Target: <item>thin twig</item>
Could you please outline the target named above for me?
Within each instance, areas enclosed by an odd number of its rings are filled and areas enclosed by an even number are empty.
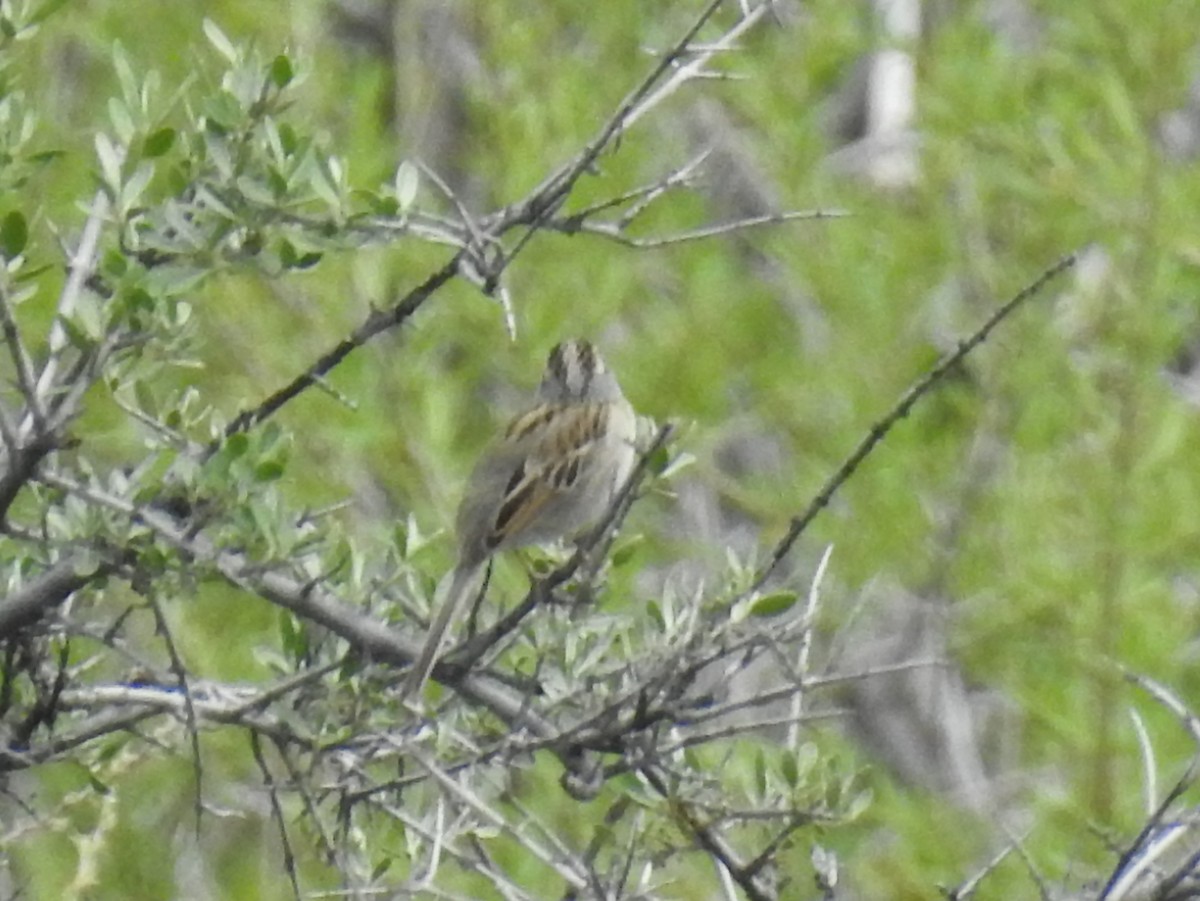
[[[1027,871],[1031,879],[1037,887],[1041,901],[1051,901],[1052,895],[1047,881],[1038,869],[1035,862],[1026,848],[1023,837],[1014,836],[1008,829],[1001,825],[1001,827],[1009,839],[1012,847],[1025,865]]]
[[[954,888],[943,891],[949,901],[969,901],[982,881],[996,869],[1016,848],[1016,840],[1012,839],[977,872]]]
[[[483,255],[489,246],[496,246],[498,242],[495,237],[485,233],[455,193],[436,171],[421,160],[417,160],[416,164],[418,168],[442,193],[450,201],[457,211],[462,223],[463,227],[470,236],[471,241],[465,245],[477,247],[478,251],[470,250],[472,257],[477,253]]]
[[[574,159],[547,178],[522,202],[511,206],[500,212],[494,231],[500,234],[513,225],[524,224],[527,228],[512,250],[503,256],[491,273],[493,281],[510,264],[565,200],[583,174],[590,171],[600,154],[645,113],[681,85],[693,77],[718,48],[711,48],[701,51],[693,62],[681,66],[676,64],[691,48],[694,38],[716,12],[723,0],[711,0],[692,25],[634,90],[630,92],[600,129],[597,134]],[[742,20],[727,36],[743,31],[761,16],[761,6]],[[671,77],[663,81],[668,72],[672,72]]]
[[[553,220],[561,230],[570,230],[572,222],[576,226],[604,212],[629,204],[640,211],[644,211],[653,198],[658,198],[672,188],[687,186],[692,183],[692,173],[707,160],[712,151],[706,150],[665,176],[653,182],[620,193],[614,196],[593,203],[576,210],[562,220]],[[627,210],[618,221],[635,218]]]
[[[147,599],[155,620],[156,632],[161,636],[168,655],[171,670],[177,680],[178,687],[183,699],[184,721],[190,744],[192,768],[195,781],[194,803],[195,825],[198,837],[200,833],[203,810],[203,770],[199,740],[197,717],[188,675],[178,651],[165,615],[157,599],[150,595]]]
[[[790,700],[798,691],[809,691],[930,667],[940,667],[945,665],[945,660],[934,658],[922,658],[893,664],[885,664],[849,673],[830,675],[805,679],[798,684],[788,684],[776,689],[757,692],[749,697],[723,704],[704,708],[687,716],[687,722],[692,725],[709,721],[741,710],[770,705],[776,702]]]
[[[320,814],[317,803],[302,773],[298,771],[287,752],[287,747],[276,742],[276,748],[279,760],[286,769],[290,783],[299,795],[326,860],[333,862],[338,872],[347,873],[347,868],[343,853],[330,834]]]
[[[476,221],[464,217],[465,234],[457,234],[446,239],[457,249],[453,257],[398,303],[385,310],[376,310],[347,338],[325,353],[293,380],[250,409],[241,411],[224,429],[223,438],[255,427],[311,386],[374,336],[405,321],[434,293],[456,275],[471,277],[476,269],[478,286],[488,295],[499,291],[511,333],[513,317],[509,298],[499,282],[502,273],[546,225],[584,174],[591,170],[598,158],[638,119],[689,80],[703,76],[703,66],[713,55],[733,48],[736,39],[763,17],[770,4],[765,3],[751,10],[719,40],[700,46],[692,43],[724,0],[711,0],[682,37],[658,61],[654,67],[622,101],[575,158],[551,173],[526,197]],[[483,247],[520,225],[526,229],[508,252],[498,252],[493,260],[476,259],[471,267],[465,266],[473,242],[481,241]],[[732,225],[686,233],[663,244],[722,234],[737,227]],[[220,446],[220,438],[209,445],[206,453],[210,455]],[[643,243],[632,246],[654,246],[651,239],[640,239]],[[748,220],[744,228],[767,223]],[[408,222],[401,222],[401,233],[407,233]],[[680,64],[681,58],[691,55],[689,62]],[[776,221],[788,221],[786,213]],[[811,214],[795,218],[816,218]]]
[[[584,148],[575,158],[550,175],[532,191],[526,200],[501,212],[495,230],[502,231],[512,224],[521,223],[534,226],[555,210],[581,176],[590,169],[603,151],[632,123],[634,113],[663,77],[675,67],[677,61],[687,50],[694,38],[716,12],[723,0],[710,0],[689,29],[660,60],[635,88],[627,95]]]
[[[20,333],[11,309],[7,292],[0,288],[0,324],[3,330],[4,338],[14,365],[18,387],[25,400],[28,417],[37,433],[41,433],[45,428],[45,416],[33,371],[33,364],[21,338]],[[21,437],[12,437],[9,429],[4,441],[11,455],[20,443]]]
[[[1198,762],[1194,757],[1184,774],[1167,794],[1154,812],[1147,820],[1132,843],[1121,854],[1105,886],[1097,897],[1098,901],[1121,898],[1126,887],[1139,877],[1143,869],[1139,861],[1143,860],[1150,838],[1158,832],[1174,804],[1194,784]]]
[[[1200,754],[1200,717],[1189,708],[1177,695],[1155,680],[1121,665],[1121,669],[1126,680],[1140,687],[1179,718],[1197,746],[1197,753]]]
[[[1184,773],[1150,815],[1133,841],[1121,854],[1107,882],[1098,897],[1098,901],[1122,898],[1127,890],[1143,873],[1154,855],[1154,849],[1162,846],[1151,842],[1152,837],[1158,834],[1175,802],[1193,785],[1200,770],[1200,719],[1172,692],[1153,679],[1121,667],[1126,680],[1139,686],[1179,718],[1198,747]]]
[[[722,0],[716,0],[703,14],[695,29],[689,34],[682,48],[691,52],[693,58],[683,65],[673,67],[671,77],[644,95],[630,112],[624,123],[625,128],[631,126],[643,116],[647,114],[689,81],[708,76],[704,67],[716,54],[737,50],[737,40],[751,29],[765,14],[771,6],[771,2],[763,2],[751,10],[743,10],[743,18],[716,41],[706,44],[692,44],[692,39],[719,5]]]
[[[49,418],[47,424],[49,431],[56,433],[64,429],[76,415],[86,394],[91,388],[102,369],[111,356],[124,342],[122,337],[115,333],[108,333],[102,340],[81,352],[61,381],[63,389],[53,392],[48,399],[47,410]]]
[[[295,857],[291,844],[284,815],[273,776],[262,752],[261,741],[256,732],[250,732],[250,738],[252,754],[262,776],[270,802],[272,819],[276,824],[284,857],[283,864],[291,885],[294,899],[299,901],[302,897],[298,882]]]
[[[434,293],[456,274],[462,254],[461,250],[397,303],[386,309],[374,309],[350,335],[321,356],[303,372],[251,409],[243,410],[223,430],[222,437],[209,444],[205,456],[210,456],[219,449],[223,441],[236,433],[246,431],[264,421],[307,388],[316,384],[352,352],[378,335],[403,323]]]
[[[282,680],[276,685],[257,693],[241,704],[231,708],[229,712],[235,718],[243,713],[262,709],[272,702],[281,698],[312,682],[319,681],[329,674],[338,670],[346,665],[346,657],[342,656],[319,667],[302,671]]]
[[[827,210],[804,210],[765,214],[669,234],[645,238],[632,237],[625,233],[625,222],[575,223],[572,216],[560,221],[551,217],[543,224],[546,229],[570,233],[579,232],[605,238],[627,247],[637,249],[652,249],[709,239],[727,234],[750,230],[759,227],[797,221],[812,221],[842,218],[851,215],[848,211],[837,209]]]
[[[809,524],[829,503],[834,495],[867,458],[893,427],[908,415],[919,400],[979,345],[983,343],[996,327],[1025,302],[1039,293],[1050,282],[1077,263],[1077,253],[1071,253],[1061,258],[999,308],[969,337],[959,342],[955,350],[943,357],[930,370],[905,392],[889,412],[877,422],[809,504],[803,513],[793,518],[787,532],[774,548],[767,563],[759,572],[749,588],[736,599],[735,603],[749,597],[762,590]]]
[[[475,873],[491,882],[493,887],[507,899],[533,899],[530,894],[510,880],[503,870],[487,860],[482,861],[477,857],[469,856],[454,844],[447,842],[443,847],[444,851],[453,856],[466,871]],[[374,807],[394,821],[402,825],[406,831],[432,845],[437,841],[438,836],[432,834],[422,819],[413,816],[407,805],[392,805],[381,799],[372,799],[371,803]],[[408,884],[412,886],[413,880],[410,875]],[[312,897],[322,897],[318,894]],[[474,850],[478,851],[478,845]]]
[[[802,725],[847,718],[852,712],[842,709],[830,709],[821,711],[762,718],[736,722],[728,726],[701,732],[688,732],[685,737],[671,744],[666,744],[656,750],[663,759],[681,750],[748,733],[760,734],[780,727],[797,728]]]
[[[803,625],[796,657],[796,672],[801,680],[807,679],[809,669],[809,660],[816,619],[820,601],[820,589],[833,549],[830,544],[822,555],[810,584],[808,599],[802,619]],[[797,691],[792,700],[792,715],[795,723],[788,728],[787,746],[794,750],[798,749],[800,732],[799,725],[803,712],[805,696],[804,691]]]
[[[63,323],[71,318],[88,280],[94,271],[98,254],[98,246],[104,220],[108,212],[109,202],[104,191],[98,190],[93,198],[89,213],[76,248],[68,265],[69,274],[58,300],[55,319],[51,327],[48,342],[48,357],[36,384],[35,392],[39,398],[47,397],[52,390],[60,357],[69,343],[69,336]],[[27,435],[36,422],[28,418],[21,426],[22,437]]]
[[[432,776],[448,797],[454,798],[472,810],[488,824],[516,841],[523,848],[555,872],[569,885],[578,890],[587,889],[586,867],[581,867],[577,861],[555,854],[553,850],[518,831],[508,819],[498,812],[468,786],[451,778],[436,764],[415,748],[410,746],[404,749],[415,762]]]
[[[227,582],[329,629],[345,639],[357,652],[374,660],[400,666],[410,665],[420,653],[419,639],[400,633],[366,613],[342,601],[323,586],[254,564],[238,553],[218,549],[201,534],[175,521],[163,511],[134,504],[91,485],[84,485],[55,473],[43,473],[38,478],[47,485],[69,492],[86,501],[120,513],[148,526],[155,534],[196,561],[210,565]],[[529,731],[543,739],[556,740],[557,728],[526,706],[522,698],[493,678],[472,672],[453,679],[454,688],[467,699],[486,708],[503,721]]]
[[[634,201],[615,223],[621,230],[625,229],[655,202],[673,188],[691,185],[693,175],[703,164],[711,154],[711,150],[705,150],[669,174],[648,190],[643,192],[641,196],[635,197]]]
[[[159,708],[150,706],[132,710],[105,711],[87,720],[76,729],[57,733],[39,747],[25,750],[17,750],[0,744],[0,774],[28,768],[60,758],[104,736],[120,731],[130,730],[139,723],[160,713]]]
[[[664,772],[657,766],[647,765],[638,769],[639,773],[664,800],[671,803],[677,816],[691,833],[699,847],[726,869],[731,877],[750,901],[775,901],[775,895],[766,888],[758,872],[750,872],[719,830],[700,822],[684,801],[673,794],[667,784]]]

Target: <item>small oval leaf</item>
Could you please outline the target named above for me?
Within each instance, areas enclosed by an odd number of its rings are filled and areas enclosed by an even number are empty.
[[[294,77],[294,71],[291,63],[289,59],[286,55],[280,54],[272,61],[269,72],[270,78],[272,82],[277,88],[281,89],[285,87],[291,82]]]
[[[276,480],[284,473],[284,466],[281,462],[273,460],[260,462],[254,469],[254,478],[260,482],[267,482]]]
[[[142,153],[144,157],[153,158],[161,156],[170,150],[174,143],[177,134],[173,128],[166,127],[158,130],[147,136],[143,143]]]
[[[235,459],[243,455],[249,447],[249,440],[245,433],[241,432],[236,432],[227,439],[225,443],[225,452],[230,459]]]
[[[6,258],[12,259],[20,255],[24,250],[27,244],[28,236],[27,222],[23,214],[15,210],[8,213],[0,223],[0,250]]]
[[[763,596],[755,601],[749,613],[753,616],[764,617],[779,614],[791,608],[796,602],[799,596],[796,592],[788,591],[782,591]]]

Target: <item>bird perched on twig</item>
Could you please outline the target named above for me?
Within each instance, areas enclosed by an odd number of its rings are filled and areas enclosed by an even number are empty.
[[[598,353],[587,340],[567,340],[552,350],[532,408],[514,418],[482,455],[471,476],[456,518],[458,561],[438,588],[438,609],[421,652],[409,674],[401,694],[403,698],[420,693],[436,661],[448,627],[476,587],[487,560],[497,551],[550,541],[575,534],[601,518],[628,477],[635,462],[636,415]]]

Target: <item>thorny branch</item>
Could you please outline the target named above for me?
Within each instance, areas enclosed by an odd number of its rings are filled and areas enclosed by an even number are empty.
[[[392,307],[382,310],[373,310],[359,327],[348,337],[323,354],[301,374],[266,398],[253,408],[242,411],[225,427],[224,439],[260,424],[309,387],[316,385],[351,353],[378,335],[403,323],[432,295],[455,276],[462,254],[460,250],[446,263]],[[218,450],[222,442],[219,438],[210,444],[206,452],[209,456]]]
[[[592,214],[606,208],[601,204],[556,222],[555,215],[582,177],[589,172],[602,153],[611,148],[632,125],[691,80],[705,76],[705,66],[718,55],[736,46],[736,41],[767,14],[769,2],[754,7],[717,40],[697,46],[695,39],[716,13],[724,0],[711,0],[684,35],[662,55],[642,81],[623,100],[582,150],[524,197],[491,214],[471,218],[465,214],[457,235],[458,249],[442,267],[389,308],[373,310],[354,332],[322,355],[293,380],[254,406],[239,413],[224,430],[225,438],[258,425],[334,369],[350,354],[378,335],[402,324],[454,276],[465,276],[489,293],[498,289],[500,277],[533,237],[544,231],[586,231],[636,247],[649,248],[722,235],[742,229],[797,220],[833,218],[844,214],[838,211],[786,212],[742,220],[659,238],[630,238],[623,234],[632,217],[626,216],[615,224],[591,223]],[[639,192],[645,201],[634,208],[639,214],[651,200],[692,175],[687,166]],[[526,229],[512,248],[503,251],[501,239],[519,226]],[[632,196],[627,193],[610,205],[619,205]],[[213,453],[220,442],[212,443],[208,452]]]
[[[393,702],[394,670],[413,661],[420,640],[378,616],[329,572],[315,578],[300,559],[256,559],[236,542],[222,542],[222,509],[197,517],[173,513],[155,499],[109,487],[87,468],[41,467],[121,339],[113,335],[69,365],[65,327],[93,275],[106,215],[104,194],[94,200],[59,301],[40,374],[24,346],[5,298],[0,297],[0,322],[24,406],[15,429],[0,409],[7,466],[0,478],[0,515],[29,484],[53,491],[107,517],[121,518],[139,540],[129,548],[70,547],[0,599],[0,638],[43,638],[30,628],[86,586],[112,580],[137,597],[153,579],[175,577],[147,564],[172,555],[188,581],[218,581],[326,630],[342,643],[334,656],[269,685],[254,688],[194,679],[168,633],[164,638],[174,684],[155,684],[142,674],[105,684],[55,686],[52,713],[72,714],[65,725],[0,744],[0,774],[79,754],[115,732],[137,733],[152,718],[176,725],[191,743],[197,775],[201,772],[201,729],[232,727],[248,732],[279,830],[294,894],[301,895],[283,807],[295,793],[331,859],[342,846],[336,837],[362,804],[402,825],[414,860],[428,861],[428,873],[414,884],[432,883],[440,861],[452,859],[465,871],[483,874],[507,897],[527,897],[464,824],[478,822],[524,848],[573,893],[600,892],[605,881],[598,850],[617,841],[599,828],[586,856],[535,815],[512,819],[505,781],[521,764],[548,751],[579,782],[596,775],[595,792],[628,773],[661,802],[666,824],[715,865],[722,881],[755,901],[780,897],[769,870],[778,849],[800,824],[820,821],[820,800],[780,797],[749,813],[703,795],[720,779],[682,762],[684,752],[772,725],[790,725],[836,714],[807,703],[813,692],[864,673],[819,676],[808,672],[815,587],[808,617],[749,625],[732,621],[728,607],[702,617],[694,611],[712,598],[697,596],[661,658],[600,666],[576,686],[527,683],[537,690],[514,691],[503,664],[475,665],[500,647],[570,578],[591,583],[656,454],[666,446],[672,426],[663,427],[602,523],[565,564],[535,584],[517,607],[438,664],[435,675],[453,694],[437,718]],[[473,216],[445,189],[462,222],[421,219],[421,227],[455,249],[425,280],[386,308],[372,310],[354,330],[279,389],[241,411],[201,453],[181,442],[179,453],[201,461],[220,451],[223,442],[264,422],[378,335],[401,325],[452,279],[478,275],[485,291],[502,290],[499,278],[535,236],[546,231],[587,233],[641,249],[707,238],[742,229],[842,215],[840,211],[782,212],[656,237],[630,237],[627,229],[651,204],[695,179],[700,157],[649,184],[569,214],[562,210],[579,182],[631,127],[690,81],[710,76],[707,66],[767,14],[769,3],[749,9],[715,41],[697,42],[722,3],[711,0],[688,29],[622,101],[583,148],[525,197],[487,215]],[[869,436],[778,546],[750,592],[760,590],[810,521],[886,433],[949,368],[977,346],[1004,317],[1074,261],[1068,257],[1020,294],[910,392]],[[694,687],[706,667],[732,673],[758,653],[801,638],[806,643],[787,684],[738,701],[718,701]],[[366,729],[315,734],[295,724],[309,694],[354,698]],[[613,862],[609,885],[626,885],[638,841],[664,828],[648,807],[626,818],[619,803],[628,852]],[[403,603],[403,589],[383,580],[368,593],[378,609],[393,611]],[[434,793],[434,817],[415,816],[407,791]],[[262,736],[277,750],[290,780],[276,780],[261,749]],[[411,234],[407,225],[378,221],[368,224],[393,239]],[[94,643],[110,650],[125,615]],[[355,697],[349,683],[377,679],[373,693]],[[319,790],[299,783],[296,774],[320,774]],[[613,633],[610,643],[638,646],[633,635]],[[582,650],[592,664],[608,650],[602,645]]]
[[[1078,255],[1074,253],[1064,256],[992,313],[980,327],[941,360],[905,392],[889,412],[870,428],[869,432],[829,479],[803,512],[793,518],[785,535],[779,542],[743,597],[750,597],[764,588],[810,523],[829,503],[833,497],[893,428],[910,413],[919,400],[935,386],[994,331],[996,327],[1028,300],[1040,293],[1050,282],[1075,265]]]

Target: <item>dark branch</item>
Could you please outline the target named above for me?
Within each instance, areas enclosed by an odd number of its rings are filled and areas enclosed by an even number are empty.
[[[64,602],[72,593],[109,574],[113,568],[107,565],[81,570],[82,562],[69,557],[58,562],[26,584],[0,601],[0,638],[11,636],[18,630],[35,622],[48,610]]]
[[[674,795],[664,778],[661,770],[654,766],[642,766],[639,771],[647,781],[664,800],[673,804],[681,820],[687,827],[698,846],[716,860],[751,901],[774,901],[775,897],[763,884],[759,874],[742,863],[736,853],[716,829],[702,823],[688,805]]]
[[[308,388],[316,384],[339,364],[352,352],[379,334],[403,323],[431,296],[456,274],[461,256],[459,252],[395,305],[385,310],[373,310],[360,326],[349,336],[327,351],[303,372],[286,385],[269,396],[254,408],[242,411],[223,430],[223,439],[250,429],[268,418]],[[222,438],[208,445],[206,456],[215,452],[219,448]]]
[[[859,467],[895,425],[907,416],[919,400],[970,353],[983,342],[999,324],[1025,302],[1039,293],[1051,281],[1076,263],[1077,254],[1073,253],[1063,257],[994,312],[978,330],[960,343],[954,351],[946,355],[925,375],[909,388],[884,418],[871,427],[867,434],[801,514],[793,518],[786,534],[776,545],[767,564],[759,571],[751,586],[738,600],[748,597],[762,589],[812,520],[828,505],[834,495]]]

